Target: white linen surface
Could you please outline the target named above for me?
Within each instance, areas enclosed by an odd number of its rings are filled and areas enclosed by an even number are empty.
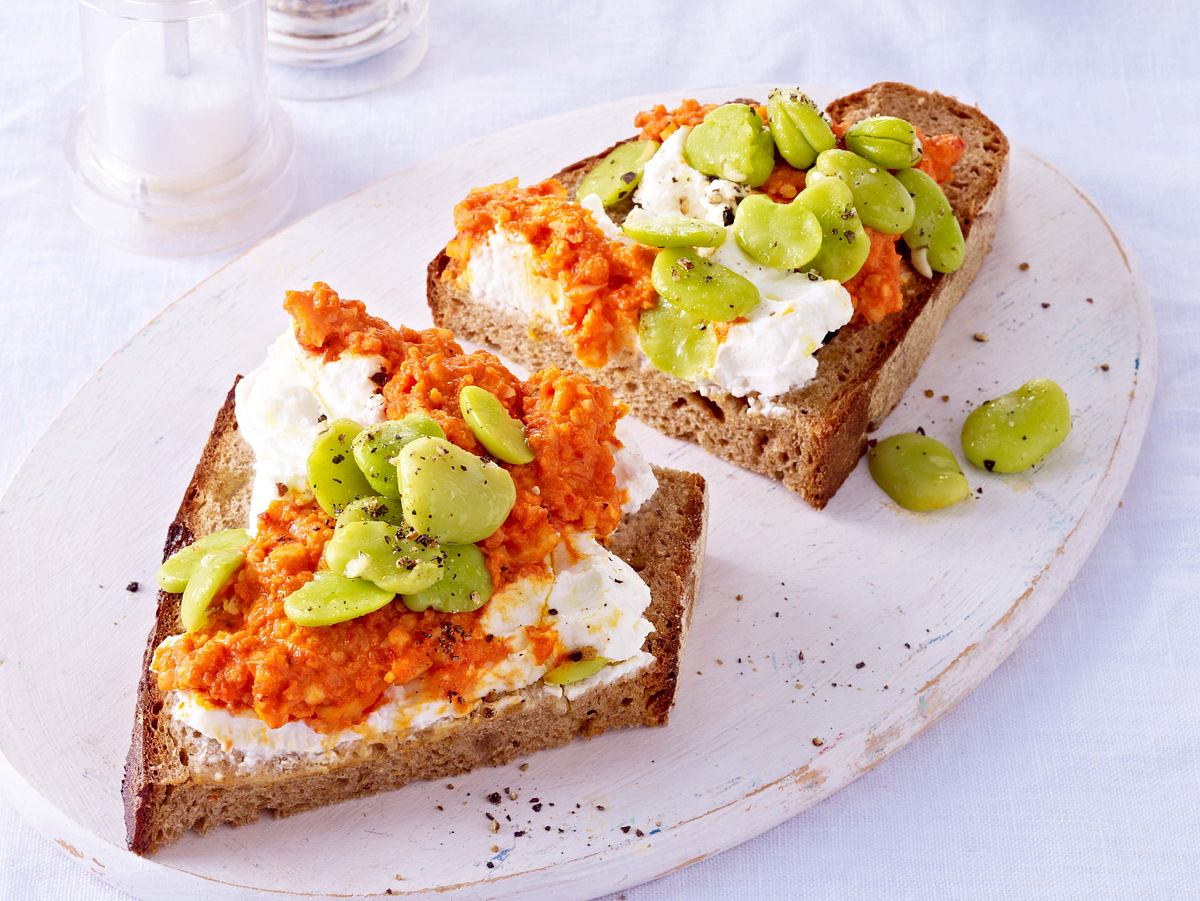
[[[623,895],[630,899],[757,897],[980,898],[1200,897],[1200,455],[1200,288],[1196,256],[1200,130],[1200,18],[1195,1],[1149,2],[829,3],[666,3],[575,0],[571,3],[434,0],[432,48],[418,72],[404,84],[376,95],[328,104],[285,104],[296,125],[301,191],[293,219],[412,162],[502,127],[597,102],[662,89],[752,81],[862,85],[887,78],[935,88],[981,105],[1012,137],[1054,163],[1095,199],[1130,249],[1158,318],[1162,359],[1159,391],[1150,431],[1124,503],[1074,585],[1029,641],[953,713],[893,759],[811,811],[740,848]],[[69,210],[62,147],[67,120],[81,101],[76,11],[67,0],[8,0],[0,6],[0,32],[9,62],[0,71],[0,385],[5,434],[0,446],[0,485],[6,485],[37,437],[94,369],[160,309],[229,258],[152,259],[116,251],[83,229]],[[0,805],[0,897],[109,899],[121,897]]]

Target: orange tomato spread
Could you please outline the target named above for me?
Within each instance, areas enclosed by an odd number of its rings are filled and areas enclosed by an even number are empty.
[[[389,688],[423,676],[427,694],[462,705],[473,703],[472,688],[484,672],[511,652],[505,640],[487,633],[481,622],[486,606],[472,613],[411,612],[399,601],[357,619],[326,627],[306,628],[293,623],[284,613],[284,599],[311,579],[335,524],[307,492],[290,491],[269,505],[246,552],[246,563],[220,596],[205,627],[159,647],[153,664],[161,690],[195,690],[212,705],[236,712],[251,710],[271,728],[301,719],[320,732],[334,732],[361,723]],[[615,425],[626,409],[615,403],[609,391],[574,373],[550,369],[521,381],[488,352],[465,353],[447,330],[395,328],[367,313],[359,301],[342,301],[329,286],[319,283],[310,291],[288,293],[285,306],[293,317],[296,340],[310,351],[332,360],[345,352],[380,355],[385,361],[385,416],[393,419],[419,409],[438,421],[452,442],[478,454],[484,452],[458,412],[458,389],[471,383],[489,389],[523,425],[535,461],[508,468],[517,486],[517,503],[501,528],[481,544],[497,592],[521,576],[547,574],[546,558],[571,530],[594,532],[602,540],[619,525],[623,498],[614,478]],[[543,625],[534,625],[527,635],[539,663],[563,650]]]
[[[844,286],[851,297],[856,316],[871,323],[878,322],[891,313],[899,312],[903,307],[904,298],[901,286],[901,258],[895,247],[899,235],[884,234],[869,228],[864,228],[870,239],[870,252],[862,267]]]
[[[641,129],[639,138],[662,142],[681,127],[693,127],[700,124],[710,111],[717,108],[717,104],[700,104],[696,99],[682,99],[680,106],[670,111],[664,105],[658,104],[648,110],[641,111],[635,116],[634,125]],[[760,105],[751,106],[765,123],[768,119],[766,108]]]
[[[583,366],[602,367],[612,354],[631,344],[641,311],[654,306],[657,298],[649,277],[656,251],[645,246],[614,241],[603,233],[590,212],[568,198],[564,185],[553,179],[521,189],[515,179],[473,190],[453,210],[457,234],[446,248],[452,262],[446,276],[456,278],[463,274],[473,247],[486,241],[496,228],[523,237],[534,249],[536,274],[557,282],[564,293],[558,316]]]
[[[693,127],[701,123],[708,112],[716,108],[716,104],[701,104],[694,99],[683,99],[679,107],[669,111],[663,104],[656,105],[650,109],[640,112],[635,116],[634,125],[641,129],[640,138],[648,140],[663,141],[681,127]]]

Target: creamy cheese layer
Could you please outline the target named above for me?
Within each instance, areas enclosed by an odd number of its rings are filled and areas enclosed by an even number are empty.
[[[762,266],[749,257],[729,234],[725,242],[711,253],[710,258],[752,281],[760,292],[761,300],[745,321],[730,326],[725,342],[720,343],[714,364],[704,380],[742,398],[753,394],[764,400],[778,397],[811,381],[817,373],[818,363],[814,355],[828,333],[839,329],[850,321],[854,311],[850,295],[839,282]],[[765,406],[760,412],[773,412]]]
[[[258,515],[279,495],[278,484],[298,489],[307,486],[307,458],[320,431],[322,415],[328,419],[349,418],[365,426],[382,420],[384,401],[371,377],[383,369],[382,357],[346,353],[330,363],[301,347],[288,330],[270,346],[265,361],[237,384],[235,399],[239,430],[255,454],[255,470],[249,516],[249,529],[255,532]]]
[[[508,657],[481,674],[461,706],[428,695],[421,680],[388,689],[381,704],[358,726],[333,734],[318,733],[302,721],[271,729],[253,713],[234,713],[208,705],[197,692],[171,691],[166,708],[175,720],[218,742],[227,751],[239,751],[248,767],[279,756],[320,754],[365,737],[410,733],[443,720],[466,717],[486,699],[494,706],[541,679],[547,668],[535,660],[524,629],[530,625],[553,625],[566,651],[590,651],[619,662],[594,676],[564,688],[546,687],[571,699],[588,689],[639,670],[655,659],[640,649],[653,627],[644,614],[650,602],[649,588],[633,569],[598,543],[592,534],[569,535],[570,553],[562,548],[549,560],[550,574],[517,580],[495,594],[483,609],[481,623],[488,632],[507,641],[511,651]],[[307,487],[307,458],[320,427],[320,418],[350,418],[364,424],[380,421],[384,402],[372,377],[382,369],[382,358],[348,353],[329,363],[300,347],[288,331],[272,345],[263,364],[239,383],[236,396],[239,429],[255,454],[255,473],[250,527],[255,529],[257,516],[278,494],[277,483],[300,489]],[[615,453],[614,475],[627,496],[622,512],[635,513],[658,488],[651,466],[627,440]]]
[[[749,192],[746,188],[731,181],[706,176],[689,165],[684,158],[684,143],[691,129],[682,126],[670,135],[644,167],[641,181],[633,196],[633,203],[653,215],[668,216],[681,214],[721,225],[730,225],[737,202]]]

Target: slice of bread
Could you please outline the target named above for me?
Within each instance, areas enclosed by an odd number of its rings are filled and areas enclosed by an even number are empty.
[[[640,354],[630,354],[588,374],[630,405],[635,415],[669,435],[691,440],[726,460],[777,479],[818,508],[823,508],[853,469],[866,446],[867,433],[880,425],[915,377],[947,317],[974,278],[992,242],[1005,194],[1008,141],[998,127],[978,110],[947,96],[896,83],[880,83],[831,103],[827,110],[834,120],[848,124],[871,115],[888,114],[907,118],[927,134],[954,133],[963,138],[967,147],[944,190],[960,222],[966,241],[965,263],[956,273],[921,279],[903,262],[904,309],[876,324],[844,327],[817,354],[819,368],[815,380],[780,399],[787,413],[771,417],[752,411],[746,400],[719,390],[703,395],[692,385],[653,369]],[[533,369],[551,366],[578,368],[570,342],[553,326],[535,329],[521,317],[476,303],[444,275],[449,259],[443,251],[427,268],[428,302],[435,322],[470,340],[490,345]],[[567,167],[555,176],[571,191],[606,151]],[[612,212],[619,222],[628,210],[629,200]]]
[[[652,602],[645,615],[655,627],[642,649],[654,655],[654,663],[621,679],[594,688],[572,701],[546,691],[541,683],[478,708],[469,717],[442,721],[414,732],[351,742],[321,755],[291,755],[264,763],[248,760],[170,718],[150,665],[155,648],[167,637],[182,631],[178,615],[180,595],[159,592],[156,618],[147,645],[123,787],[128,846],[143,854],[180,837],[188,828],[205,832],[220,824],[241,825],[257,819],[263,811],[282,816],[427,779],[440,778],[491,765],[613,729],[665,723],[674,697],[680,656],[700,576],[706,525],[706,486],[700,475],[657,468],[658,492],[614,531],[609,545],[650,585]],[[201,535],[245,524],[254,458],[238,431],[233,390],[229,392],[168,535],[163,559]]]

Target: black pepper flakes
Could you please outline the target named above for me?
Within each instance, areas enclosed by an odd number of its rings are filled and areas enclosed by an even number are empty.
[[[502,797],[501,793],[497,791],[493,791],[487,795],[487,800],[491,803],[495,805],[499,805],[501,803]]]
[[[140,590],[140,585],[138,581],[130,581],[125,588],[126,591],[132,593],[136,593]]]

